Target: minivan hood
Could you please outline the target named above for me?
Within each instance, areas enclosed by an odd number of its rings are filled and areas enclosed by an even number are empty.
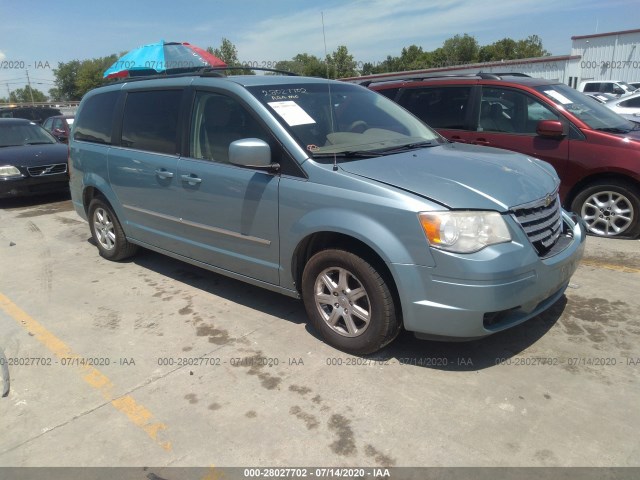
[[[454,143],[404,152],[394,155],[342,162],[339,166],[346,172],[384,183],[423,196],[452,209],[475,209],[505,211],[513,207],[532,202],[554,192],[559,187],[559,180],[552,166],[535,158],[501,149]]]

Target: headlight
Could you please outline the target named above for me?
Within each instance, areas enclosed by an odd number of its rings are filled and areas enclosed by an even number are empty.
[[[3,165],[5,166],[0,166],[0,178],[5,178],[9,177],[22,176],[22,175],[19,169],[14,166],[8,165]]]
[[[452,252],[461,253],[470,253],[478,251],[490,245],[511,241],[511,236],[504,220],[500,214],[496,212],[470,211],[451,211],[449,212],[427,212],[419,214],[419,219],[424,231],[431,246]]]

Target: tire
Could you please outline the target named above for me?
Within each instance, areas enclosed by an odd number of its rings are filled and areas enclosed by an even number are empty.
[[[90,202],[88,215],[91,233],[101,256],[112,261],[119,261],[133,256],[138,251],[138,246],[131,243],[127,240],[120,223],[110,205],[102,197],[96,197]]]
[[[325,250],[313,255],[306,265],[302,276],[302,294],[307,313],[312,323],[329,345],[346,352],[354,354],[368,354],[379,350],[393,340],[399,332],[400,326],[396,313],[393,296],[384,278],[367,262],[354,254],[341,250]]]
[[[640,233],[640,194],[637,187],[624,182],[616,183],[609,181],[599,181],[589,185],[576,196],[571,205],[571,209],[586,221],[588,234],[604,237],[627,238],[636,238]]]

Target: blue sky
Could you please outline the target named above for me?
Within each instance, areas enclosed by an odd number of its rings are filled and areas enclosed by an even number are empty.
[[[398,56],[402,48],[414,44],[433,51],[454,34],[471,34],[483,45],[507,37],[519,39],[535,34],[540,36],[546,49],[555,55],[570,54],[571,36],[640,28],[640,0],[487,0],[356,0],[348,1],[326,0],[208,0],[136,2],[132,0],[111,0],[103,2],[68,0],[53,3],[33,0],[0,0],[0,68],[0,96],[7,96],[7,82],[12,90],[24,86],[26,78],[25,70],[8,68],[25,65],[35,87],[46,93],[53,85],[53,69],[60,62],[106,56],[160,40],[186,41],[204,48],[218,46],[224,36],[237,46],[240,60],[266,64],[289,59],[300,52],[324,57],[321,11],[324,16],[327,50],[331,52],[340,45],[346,45],[358,63],[382,61],[389,55]]]

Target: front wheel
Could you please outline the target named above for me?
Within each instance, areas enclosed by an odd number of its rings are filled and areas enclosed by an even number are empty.
[[[341,250],[324,250],[311,257],[304,270],[302,281],[302,291],[305,307],[310,320],[328,344],[346,352],[356,354],[364,354],[373,353],[392,341],[399,332],[399,324],[392,294],[383,276],[368,262],[349,252]]]
[[[88,215],[91,233],[101,256],[109,260],[118,261],[130,257],[136,253],[138,247],[127,240],[119,221],[116,216],[111,207],[106,201],[99,197],[92,200],[89,206]]]
[[[640,233],[640,194],[637,188],[626,183],[614,183],[610,181],[600,181],[590,185],[579,193],[572,202],[571,209],[583,218],[586,224],[588,232],[593,235],[605,237],[628,238],[636,238]]]

